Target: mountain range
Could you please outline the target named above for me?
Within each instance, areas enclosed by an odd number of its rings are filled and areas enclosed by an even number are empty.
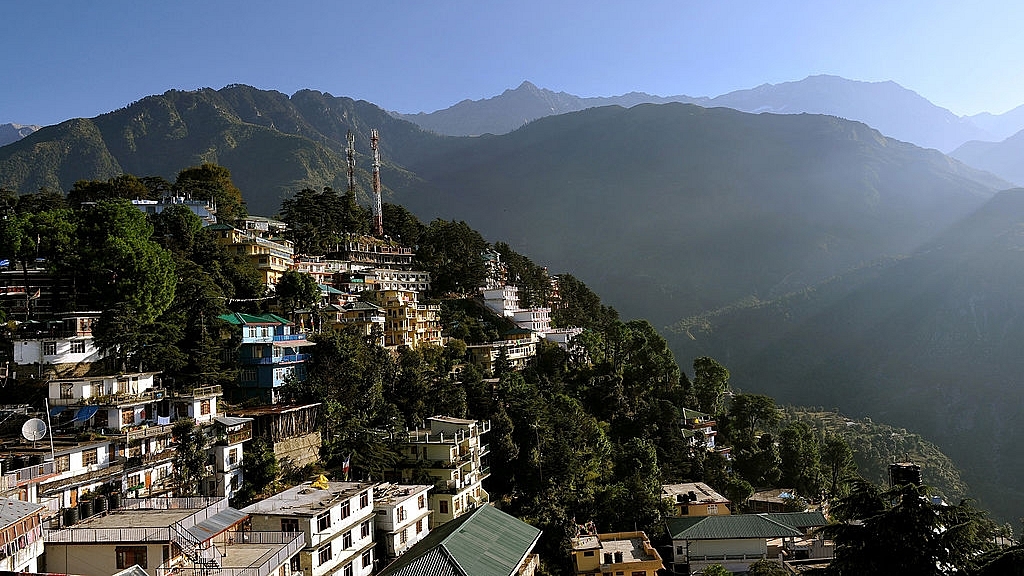
[[[528,82],[492,98],[480,100],[465,100],[445,109],[429,113],[409,114],[392,113],[397,117],[411,121],[428,130],[447,135],[504,134],[538,118],[607,105],[632,106],[643,103],[692,103],[707,107],[725,107],[752,113],[796,114],[805,113],[832,115],[866,123],[889,137],[948,152],[971,140],[998,141],[1024,129],[1024,106],[1000,115],[985,113],[967,117],[960,117],[894,82],[862,82],[829,75],[816,75],[799,81],[776,84],[764,84],[755,88],[735,91],[715,97],[670,96],[664,97],[635,92],[619,96],[586,98],[539,88]]]
[[[372,104],[310,90],[287,94],[231,85],[220,90],[168,91],[92,119],[76,119],[45,128],[0,149],[0,186],[28,192],[44,186],[66,191],[77,179],[105,179],[122,172],[171,178],[181,169],[207,160],[228,166],[253,213],[274,215],[282,198],[304,186],[343,186],[345,132],[356,133],[362,192],[368,189],[366,173],[369,129],[379,129],[388,199],[405,205],[422,218],[463,219],[493,241],[502,240],[556,272],[569,272],[585,281],[627,317],[648,317],[656,326],[673,327],[672,345],[682,366],[696,354],[710,354],[731,367],[736,388],[777,395],[792,403],[818,402],[927,433],[960,463],[985,504],[1006,500],[1005,520],[1024,515],[1024,500],[1002,483],[1016,473],[1021,454],[1014,431],[1024,396],[1015,384],[1020,361],[1010,358],[1021,308],[1018,237],[1024,223],[1024,203],[1008,182],[938,152],[895,139],[864,123],[821,114],[757,114],[680,102],[595,107],[539,118],[506,134],[475,137],[442,136],[394,116]]]

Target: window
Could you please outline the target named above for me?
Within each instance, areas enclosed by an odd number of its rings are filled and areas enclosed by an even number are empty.
[[[72,341],[70,344],[70,353],[81,354],[85,353],[85,341]]]
[[[416,530],[417,534],[421,533],[423,530],[423,526],[425,522],[422,518],[416,522]]]
[[[244,383],[252,383],[256,382],[257,378],[257,373],[255,368],[244,368],[240,370],[240,381]]]
[[[347,502],[342,503],[340,507],[340,518],[343,520],[347,518],[351,515],[350,508],[350,501],[345,501]]]
[[[331,545],[329,542],[328,544],[318,549],[317,552],[318,564],[322,565],[326,563],[332,559],[332,552]]]
[[[442,501],[439,501],[439,512],[442,514],[448,514],[448,501],[444,500],[440,500]]]
[[[369,537],[371,532],[371,521],[367,520],[362,523],[360,527],[360,538],[363,539]]]
[[[82,452],[83,465],[86,466],[90,465],[97,464],[98,460],[98,448],[93,448]],[[131,564],[127,565],[131,567]]]
[[[290,518],[282,518],[281,521],[281,531],[288,533],[297,533],[299,530],[298,519]]]
[[[592,550],[587,550],[589,551],[584,551],[583,554],[584,557],[593,557],[595,554],[596,553]]]
[[[363,568],[367,568],[371,566],[372,562],[372,551],[368,550],[362,553],[361,560],[361,565]]]
[[[227,466],[231,466],[235,465],[238,461],[238,448],[233,448],[229,450],[227,461]]]
[[[403,522],[406,518],[406,512],[404,506],[399,506],[397,509],[397,518],[398,522]]]
[[[301,570],[301,558],[299,554],[295,554],[290,560],[289,563],[289,567],[292,572],[297,572]]]
[[[354,564],[350,563],[345,565],[342,572],[344,576],[353,576],[353,565]]]
[[[148,568],[147,555],[147,546],[118,546],[115,548],[116,560],[116,567],[119,569],[127,569],[137,564],[142,568]]]
[[[351,548],[353,544],[353,540],[352,531],[351,530],[344,532],[342,539],[343,548],[346,549]]]
[[[209,415],[211,412],[211,401],[208,399],[201,401],[200,409],[200,415]]]
[[[43,355],[50,356],[56,355],[57,352],[56,347],[57,343],[52,341],[43,342]]]
[[[73,390],[73,383],[69,382],[63,382],[59,384],[60,388],[60,399],[74,399]]]
[[[403,529],[400,533],[400,544],[406,544],[408,539],[407,529]]]
[[[61,455],[56,457],[55,462],[55,472],[65,472],[70,470],[70,455]]]
[[[710,515],[717,515],[718,513],[718,508],[717,504],[711,504],[707,505],[707,514]]]
[[[132,425],[134,422],[134,410],[123,410],[121,413],[121,421],[122,425]]]
[[[418,509],[424,509],[426,506],[426,496],[421,494],[418,498]]]
[[[317,517],[317,525],[318,531],[322,532],[331,526],[330,510],[323,513]]]
[[[369,504],[369,491],[364,491],[360,496],[359,504],[360,508],[367,507]]]

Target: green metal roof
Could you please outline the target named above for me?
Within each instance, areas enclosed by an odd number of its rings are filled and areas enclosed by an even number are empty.
[[[683,408],[683,418],[687,420],[702,418],[710,418],[710,415],[699,411],[686,408]]]
[[[463,576],[508,576],[513,574],[524,557],[531,552],[540,535],[540,530],[489,505],[483,505],[464,515],[440,526],[432,531],[381,572],[379,576],[435,576],[441,574],[449,574]]]
[[[809,528],[815,528],[827,525],[828,523],[821,511],[807,511],[805,512],[779,513],[770,513],[766,515],[773,520],[792,527],[799,530],[803,531]]]
[[[668,532],[673,540],[711,540],[734,539],[760,539],[803,536],[802,532],[791,526],[773,519],[774,514],[742,514],[732,515],[679,518],[671,518],[666,521]]]
[[[221,319],[231,324],[236,325],[261,324],[292,324],[289,320],[269,313],[261,315],[255,315],[240,313],[232,313],[218,316]]]

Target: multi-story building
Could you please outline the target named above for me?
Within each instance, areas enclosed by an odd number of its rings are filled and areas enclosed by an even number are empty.
[[[400,270],[412,270],[415,251],[411,248],[402,246],[390,240],[377,238],[370,236],[357,236],[343,243],[337,255],[339,259],[347,261],[351,264],[380,268]]]
[[[543,334],[551,330],[550,308],[540,307],[535,308],[523,309],[517,309],[512,311],[512,319],[518,327],[538,333]]]
[[[681,424],[683,438],[688,444],[691,449],[703,447],[709,450],[714,450],[716,446],[715,439],[717,433],[715,429],[716,422],[712,416],[708,414],[687,408],[683,408],[683,416]]]
[[[633,576],[656,576],[658,571],[664,569],[660,554],[651,544],[646,534],[641,531],[602,534],[590,533],[582,534],[572,538],[572,551],[575,573],[580,576],[597,576],[603,574],[629,574]]]
[[[235,313],[218,316],[237,330],[241,330],[241,341],[239,349],[239,385],[243,394],[251,398],[257,398],[265,403],[278,403],[281,399],[281,388],[289,378],[305,379],[305,363],[309,356],[303,349],[312,346],[303,333],[295,333],[294,323],[272,314],[254,315]]]
[[[146,420],[156,420],[160,406],[168,392],[158,385],[155,378],[158,373],[146,372],[103,376],[53,379],[48,382],[50,411],[50,417],[54,419],[54,427],[67,429],[97,427],[117,433],[128,428],[141,425]]]
[[[72,376],[85,373],[92,364],[103,359],[105,355],[96,345],[92,333],[93,326],[100,317],[100,312],[76,312],[57,315],[54,319],[37,328],[33,323],[32,328],[19,330],[13,337],[13,358],[16,370],[26,376],[33,375],[40,377]]]
[[[45,508],[38,504],[5,498],[0,498],[0,571],[11,573],[28,572],[38,572],[38,559],[44,552],[42,532],[41,513]]]
[[[429,534],[430,509],[428,503],[428,495],[431,485],[402,485],[390,483],[381,483],[374,487],[375,526],[376,530],[379,556],[385,562],[398,556]]]
[[[284,272],[292,268],[294,264],[294,247],[290,241],[271,235],[270,230],[261,230],[256,221],[252,228],[241,230],[225,224],[216,224],[208,226],[206,230],[213,234],[218,243],[224,245],[229,252],[247,257],[261,273],[263,282],[269,286],[275,286]]]
[[[443,345],[439,318],[440,306],[418,302],[418,292],[412,290],[385,290],[380,293],[385,314],[384,333],[385,346],[392,347],[404,346],[415,347],[425,343]]]
[[[173,195],[166,195],[158,200],[148,200],[134,199],[130,202],[142,212],[148,215],[153,214],[159,214],[173,206],[183,206],[187,208],[200,218],[203,226],[209,226],[217,223],[216,214],[217,210],[215,202],[211,199],[203,200],[195,200],[187,196]]]
[[[328,482],[322,479],[315,482],[307,482],[284,491],[247,507],[242,510],[251,516],[250,522],[254,530],[273,531],[304,536],[306,545],[299,553],[299,564],[304,576],[324,576],[334,574],[341,576],[368,576],[374,572],[374,496],[371,484],[352,482]]]
[[[249,515],[228,507],[225,498],[148,498],[120,500],[119,507],[62,528],[45,530],[46,569],[51,572],[73,573],[88,576],[106,576],[137,565],[151,576],[174,574],[185,576],[229,575],[266,576],[288,576],[298,569],[297,555],[306,542],[300,532],[262,531],[245,528]]]
[[[437,482],[428,499],[431,512],[431,529],[460,516],[475,507],[489,503],[489,495],[482,486],[482,481],[491,474],[484,458],[489,452],[488,446],[482,442],[482,435],[490,431],[490,422],[439,416],[428,418],[428,428],[410,431],[398,439],[403,460],[392,475],[403,482],[411,483],[417,474],[425,474]]]
[[[385,346],[385,334],[384,330],[386,319],[386,311],[381,307],[368,302],[356,301],[339,306],[327,308],[328,321],[333,329],[338,329],[352,325],[361,335],[375,338],[381,346]]]
[[[503,334],[502,339],[494,342],[467,346],[470,361],[478,366],[486,373],[494,373],[499,360],[503,355],[513,370],[520,370],[525,369],[536,356],[538,337],[534,332],[522,329],[514,329]]]
[[[419,292],[425,292],[430,290],[430,273],[425,271],[408,270],[385,268],[374,268],[372,272],[374,279],[375,289],[380,290],[413,290]]]
[[[231,498],[238,492],[244,479],[242,468],[244,443],[252,439],[252,419],[232,416],[219,416],[214,419],[211,429],[212,435],[210,453],[213,459],[213,475],[207,478],[203,493],[207,495]]]
[[[731,514],[730,501],[703,482],[662,485],[662,498],[670,503],[674,511],[674,516],[692,516],[725,515]]]
[[[380,572],[380,576],[533,576],[539,567],[539,556],[533,552],[541,534],[540,530],[491,506],[480,506],[459,518],[438,528],[388,565]]]

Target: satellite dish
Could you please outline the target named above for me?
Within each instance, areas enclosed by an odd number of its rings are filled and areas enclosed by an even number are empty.
[[[32,418],[25,422],[22,427],[22,434],[25,439],[32,442],[37,441],[45,437],[47,431],[47,427],[44,421],[38,418]]]

